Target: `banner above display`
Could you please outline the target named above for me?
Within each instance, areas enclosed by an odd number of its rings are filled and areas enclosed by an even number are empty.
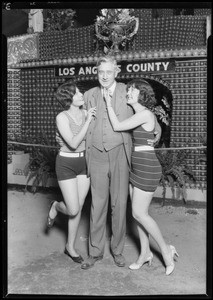
[[[175,61],[173,60],[163,60],[161,61],[157,61],[135,62],[122,62],[118,64],[120,71],[120,73],[154,73],[163,72],[174,71],[175,69]],[[97,67],[93,65],[85,65],[77,64],[73,66],[56,66],[55,69],[55,76],[58,77],[68,77],[86,75],[93,75],[97,74]]]

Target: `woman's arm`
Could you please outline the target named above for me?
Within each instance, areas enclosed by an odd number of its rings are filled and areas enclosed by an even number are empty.
[[[149,127],[151,125],[150,122],[150,120],[154,120],[153,119],[152,113],[148,110],[144,110],[133,115],[121,122],[118,119],[112,107],[111,102],[112,98],[109,95],[107,91],[108,90],[104,90],[104,99],[105,99],[108,112],[109,118],[115,131],[122,131],[129,130],[144,124],[145,125],[146,123]]]
[[[72,132],[70,127],[68,118],[66,117],[65,117],[64,113],[60,113],[56,118],[56,124],[59,131],[61,135],[65,141],[72,149],[76,149],[84,138],[88,128],[93,116],[95,116],[96,112],[96,108],[91,108],[87,113],[87,118],[85,123],[81,130],[78,134],[74,136]]]
[[[159,141],[161,137],[162,131],[161,127],[158,122],[155,116],[155,132],[154,130],[155,138],[153,139],[148,139],[147,141],[150,146],[156,146],[154,145],[158,144]]]
[[[155,144],[158,143],[161,137],[162,131],[161,127],[156,119],[155,126],[155,133],[154,131],[155,137],[154,142]]]
[[[132,129],[140,125],[147,123],[150,117],[150,113],[148,110],[140,112],[135,114],[129,118],[121,122],[118,120],[116,115],[111,105],[107,105],[108,114],[114,130],[117,131],[124,131]]]

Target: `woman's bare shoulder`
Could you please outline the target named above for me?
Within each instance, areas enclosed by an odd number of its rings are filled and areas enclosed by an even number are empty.
[[[142,119],[147,122],[153,122],[155,121],[155,117],[154,113],[150,110],[148,109],[147,109],[143,110],[144,111],[138,113],[141,118]]]
[[[66,115],[65,111],[63,111],[59,113],[56,117],[56,121],[64,121],[65,119],[65,123],[68,119],[66,116]]]

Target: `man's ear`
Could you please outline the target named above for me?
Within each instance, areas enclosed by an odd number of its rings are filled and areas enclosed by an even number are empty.
[[[115,79],[120,71],[121,73],[121,69],[117,66],[115,70]]]

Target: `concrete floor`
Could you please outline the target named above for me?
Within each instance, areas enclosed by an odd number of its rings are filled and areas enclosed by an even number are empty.
[[[181,201],[181,205],[177,205],[177,200],[172,201],[163,207],[158,201],[153,201],[150,208],[150,213],[159,225],[167,242],[176,246],[179,256],[174,273],[169,276],[165,276],[165,269],[156,243],[150,239],[154,256],[153,264],[149,267],[145,264],[140,270],[134,271],[128,269],[128,265],[137,259],[139,249],[137,233],[131,214],[130,202],[128,203],[127,224],[127,232],[124,253],[126,260],[126,266],[122,268],[115,265],[109,250],[109,234],[110,230],[108,225],[104,259],[96,263],[94,267],[88,270],[83,270],[67,256],[63,253],[67,234],[67,219],[62,214],[58,215],[55,225],[48,234],[45,230],[45,224],[50,202],[54,199],[60,199],[61,195],[54,192],[40,192],[33,195],[27,191],[25,195],[21,189],[9,188],[8,193],[8,259],[7,263],[8,277],[8,294],[49,295],[111,296],[158,295],[201,295],[206,294],[206,210],[205,205],[184,205]],[[84,206],[76,243],[76,248],[83,257],[87,257],[90,197],[89,195]]]

